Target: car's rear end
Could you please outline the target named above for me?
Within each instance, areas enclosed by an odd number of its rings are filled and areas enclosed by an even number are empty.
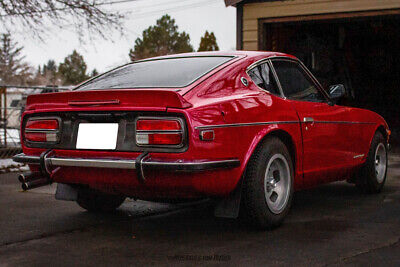
[[[25,190],[53,182],[77,186],[86,186],[108,193],[146,199],[181,198],[190,198],[213,194],[229,193],[231,188],[224,189],[215,184],[215,178],[229,176],[229,172],[240,164],[238,159],[229,157],[221,158],[216,155],[205,154],[197,144],[198,136],[188,112],[192,106],[181,94],[182,88],[186,88],[208,73],[228,63],[233,57],[212,58],[183,62],[176,58],[172,65],[164,64],[167,60],[160,60],[161,64],[132,64],[110,72],[87,83],[70,92],[34,95],[28,97],[26,109],[21,122],[21,139],[23,154],[15,156],[14,161],[28,163],[32,173],[20,179]],[[201,67],[188,70],[194,63]]]

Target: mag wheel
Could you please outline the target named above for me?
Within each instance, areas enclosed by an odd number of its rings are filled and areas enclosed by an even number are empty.
[[[243,219],[249,224],[261,229],[272,228],[280,225],[289,211],[293,193],[293,167],[291,157],[284,143],[275,136],[264,141],[255,151],[250,161],[244,178],[243,189],[241,213]]]
[[[277,214],[281,213],[286,206],[289,200],[290,192],[291,175],[288,163],[285,157],[281,154],[275,154],[268,162],[265,174],[264,181],[264,190],[266,202],[269,208],[272,213]]]
[[[386,180],[387,168],[388,162],[387,149],[385,140],[383,136],[380,132],[377,132],[372,140],[371,145],[366,161],[360,170],[357,179],[356,184],[363,192],[370,193],[379,193],[382,189]]]
[[[78,197],[77,202],[79,206],[91,212],[111,212],[118,208],[125,200],[125,196],[107,194],[100,192],[94,190],[89,188],[83,188],[78,191]]]

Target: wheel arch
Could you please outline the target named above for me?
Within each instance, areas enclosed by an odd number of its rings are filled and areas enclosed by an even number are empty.
[[[374,134],[377,132],[380,132],[383,136],[386,139],[384,140],[388,140],[388,133],[385,127],[383,126],[385,125],[379,125],[375,131]],[[371,140],[372,142],[372,139]]]
[[[274,137],[278,138],[284,143],[288,150],[292,160],[293,165],[294,173],[296,173],[296,164],[298,160],[297,149],[296,145],[290,133],[282,129],[274,129],[262,134],[261,134],[254,138],[253,142],[250,147],[249,151],[246,156],[245,159],[243,167],[242,176],[241,178],[243,178],[249,162],[251,158],[256,150],[267,138]]]
[[[389,135],[388,128],[384,126],[386,125],[380,124],[378,124],[375,128],[375,129],[372,134],[370,138],[369,143],[368,150],[371,147],[372,141],[374,137],[377,132],[381,133],[386,141],[388,142],[389,140]]]
[[[291,135],[287,131],[280,129],[263,129],[253,140],[248,152],[245,157],[242,167],[242,172],[240,178],[237,183],[235,188],[228,197],[221,200],[216,207],[214,211],[215,216],[220,217],[233,218],[237,218],[239,214],[239,210],[241,205],[241,195],[243,182],[246,170],[249,162],[251,158],[256,150],[267,138],[274,137],[278,138],[285,144],[289,151],[292,161],[294,174],[296,169],[296,163],[298,160],[296,149],[297,149],[296,145]],[[294,179],[296,189],[296,174]],[[302,182],[298,181],[300,183]]]
[[[364,163],[367,159],[367,156],[370,148],[372,144],[373,139],[376,133],[378,132],[382,134],[387,143],[389,142],[389,138],[390,136],[387,126],[386,128],[384,124],[378,124],[375,128],[373,132],[372,133],[371,137],[369,138],[368,149],[365,154],[365,156],[363,161]]]

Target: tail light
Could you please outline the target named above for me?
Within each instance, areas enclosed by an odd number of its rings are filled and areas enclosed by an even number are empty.
[[[136,144],[139,146],[152,146],[181,147],[183,144],[184,132],[183,121],[178,118],[139,118],[136,122]]]
[[[59,132],[60,126],[59,119],[55,118],[30,118],[26,123],[23,132],[23,136],[25,141],[32,142],[50,142],[54,143],[59,141]]]

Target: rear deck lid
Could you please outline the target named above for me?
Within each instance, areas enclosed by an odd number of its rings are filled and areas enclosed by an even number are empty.
[[[169,108],[188,108],[192,105],[186,101],[179,93],[174,90],[152,89],[147,89],[143,90],[137,89],[125,89],[123,90],[109,90],[87,91],[74,91],[55,93],[31,95],[27,98],[26,110],[59,110],[89,107],[115,107],[128,109],[143,108],[156,108],[160,109]]]

